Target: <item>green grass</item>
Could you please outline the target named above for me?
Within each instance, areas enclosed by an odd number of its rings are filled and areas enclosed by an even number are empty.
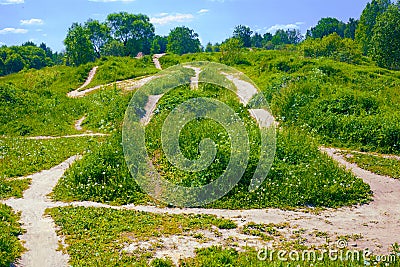
[[[400,154],[400,126],[398,118],[400,117],[400,98],[398,91],[400,84],[400,73],[376,67],[367,61],[358,65],[341,62],[325,58],[305,58],[301,52],[293,51],[270,51],[261,50],[243,53],[243,63],[234,66],[251,78],[262,91],[270,104],[274,115],[282,124],[299,126],[316,135],[322,144],[385,153],[391,153]],[[221,55],[217,53],[201,53],[181,56],[167,55],[160,60],[165,66],[198,60],[221,61]]]
[[[194,266],[198,267],[215,266],[250,266],[254,267],[261,266],[279,267],[294,266],[299,266],[303,267],[312,266],[329,266],[334,267],[347,266],[351,267],[360,266],[365,266],[366,262],[362,258],[362,252],[359,260],[334,260],[330,259],[326,252],[322,258],[322,252],[316,251],[316,261],[308,260],[308,254],[305,255],[304,260],[302,260],[302,251],[296,250],[298,254],[293,254],[291,259],[289,256],[287,251],[283,257],[280,253],[279,256],[288,260],[284,261],[278,259],[278,250],[274,253],[269,252],[265,261],[262,257],[265,255],[263,253],[260,261],[258,257],[258,252],[256,249],[250,248],[243,252],[239,252],[231,248],[228,249],[217,246],[203,249],[198,249],[195,258],[181,260],[180,266]],[[397,261],[393,262],[388,265],[371,265],[379,263],[372,260],[368,263],[372,266],[398,266]],[[346,254],[345,250],[343,253],[345,259]],[[299,255],[299,260],[295,259]],[[271,261],[271,253],[273,255]]]
[[[124,110],[121,110],[126,107],[129,97],[121,95],[120,90],[110,90],[93,93],[89,97],[77,99],[71,99],[67,97],[67,93],[76,89],[85,81],[90,70],[95,65],[92,63],[78,67],[55,66],[38,70],[31,70],[3,77],[0,81],[0,135],[15,136],[30,136],[47,135],[56,136],[80,133],[73,126],[75,121],[86,115],[88,118],[87,129],[99,132],[108,132],[120,127],[115,120],[116,115],[123,118]],[[146,57],[140,60],[129,58],[105,58],[99,62],[100,67],[91,86],[113,82],[117,80],[143,76],[157,72],[149,58]],[[127,99],[122,107],[119,103],[123,97]]]
[[[212,86],[206,86],[192,92],[185,87],[179,88],[167,94],[161,99],[155,116],[147,127],[147,137],[146,142],[149,155],[157,169],[168,180],[186,186],[197,186],[208,182],[217,177],[224,171],[230,156],[230,146],[226,136],[226,132],[219,125],[207,120],[201,120],[190,123],[183,129],[180,140],[183,153],[189,158],[197,157],[198,142],[207,137],[213,139],[219,146],[217,157],[218,161],[214,162],[207,170],[195,173],[186,172],[178,169],[168,162],[160,149],[161,145],[161,138],[160,134],[163,120],[176,105],[191,97],[210,96],[225,102],[234,109],[245,122],[250,137],[251,157],[245,173],[240,183],[226,196],[207,206],[212,208],[243,209],[273,207],[287,208],[298,207],[336,207],[367,202],[370,198],[370,187],[340,167],[327,156],[320,153],[316,142],[303,131],[293,127],[280,130],[278,134],[277,152],[273,166],[266,180],[258,190],[252,193],[248,193],[248,186],[258,162],[258,153],[259,131],[255,123],[249,116],[248,112],[238,102],[235,95],[229,91],[219,89]],[[154,203],[138,187],[127,169],[122,150],[120,134],[116,133],[106,142],[89,153],[79,162],[75,163],[61,180],[54,192],[55,200],[87,200],[118,204],[136,203],[134,204]]]
[[[0,178],[9,178],[26,176],[43,170],[49,169],[59,164],[71,156],[86,152],[100,143],[101,143],[104,138],[100,137],[80,137],[78,138],[65,138],[45,140],[34,140],[19,138],[4,138],[0,139]]]
[[[94,63],[92,63],[93,66],[98,65],[99,67],[94,78],[89,85],[84,88],[91,88],[98,85],[103,85],[114,82],[129,79],[150,75],[157,73],[158,71],[153,64],[151,56],[146,56],[140,59],[137,59],[129,57],[104,57],[98,60]]]
[[[393,178],[400,179],[400,161],[396,159],[385,158],[379,154],[375,155],[370,155],[349,151],[341,153],[346,157],[346,161],[357,164],[359,167],[370,171],[379,175],[389,176]]]
[[[18,222],[19,218],[19,215],[15,214],[10,207],[0,204],[0,267],[8,267],[21,255],[24,250],[19,240],[18,241],[18,236],[22,234],[22,230]]]
[[[23,192],[27,189],[29,188],[30,183],[30,179],[14,180],[9,180],[2,178],[0,178],[0,200],[3,199],[7,199],[12,197],[16,198],[20,198],[23,196]]]
[[[181,236],[185,235],[189,235],[197,230],[211,230],[213,226],[225,226],[229,224],[231,229],[237,226],[229,220],[219,218],[209,215],[164,215],[142,212],[123,210],[115,210],[100,208],[81,208],[65,207],[63,208],[55,208],[48,211],[53,218],[57,226],[60,227],[59,234],[65,237],[65,240],[68,246],[67,251],[70,256],[70,266],[147,266],[148,262],[154,255],[154,250],[143,251],[137,250],[131,254],[125,253],[121,250],[131,243],[175,235]]]

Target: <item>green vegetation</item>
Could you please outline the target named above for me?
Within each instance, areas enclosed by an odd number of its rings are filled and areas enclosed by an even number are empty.
[[[18,236],[22,234],[22,230],[18,222],[19,216],[12,211],[10,207],[0,204],[0,267],[8,267],[20,256],[23,251],[23,248],[18,239]]]
[[[308,258],[313,259],[313,257],[305,253],[304,260],[302,260],[303,251],[295,250],[297,253],[293,252],[292,256],[290,259],[288,250],[285,256],[279,255],[283,258],[287,259],[287,261],[278,260],[278,250],[273,252],[271,251],[262,251],[261,258],[266,260],[260,260],[258,257],[258,251],[253,248],[249,248],[244,252],[239,252],[232,248],[227,249],[217,246],[203,249],[198,249],[195,258],[181,260],[181,266],[256,266],[254,267],[261,266],[299,266],[304,267],[312,265],[313,266],[325,266],[334,267],[347,266],[351,267],[360,266],[365,266],[365,262],[362,258],[362,252],[360,252],[360,256],[358,260],[338,260],[334,261],[330,259],[328,254],[316,251],[315,257],[315,261],[311,260],[307,260]],[[345,259],[346,254],[345,250],[343,253]],[[299,260],[297,260],[297,255]]]
[[[91,83],[83,89],[87,88],[91,88],[98,85],[102,85],[114,82],[119,81],[141,77],[157,73],[158,71],[154,66],[151,56],[146,56],[140,59],[137,59],[129,57],[103,57],[92,65],[98,65],[99,67]]]
[[[186,27],[177,27],[171,31],[168,37],[167,51],[173,53],[180,55],[190,53],[195,53],[201,51],[201,44],[198,38],[198,34],[192,30]]]
[[[245,122],[250,138],[251,156],[247,169],[241,182],[225,197],[211,204],[209,207],[238,209],[243,208],[280,207],[298,207],[311,206],[334,207],[366,202],[369,198],[369,187],[361,181],[342,169],[329,158],[318,151],[317,143],[304,132],[295,128],[289,128],[279,131],[277,152],[274,164],[268,177],[260,189],[253,193],[248,193],[248,186],[258,162],[259,131],[257,126],[232,92],[209,85],[201,85],[199,89],[195,91],[182,87],[167,94],[159,101],[157,112],[147,127],[148,132],[146,142],[149,155],[158,171],[164,174],[164,178],[184,186],[196,186],[204,184],[220,176],[224,171],[230,156],[230,147],[225,130],[218,125],[208,120],[202,120],[190,123],[184,128],[180,140],[183,152],[187,157],[192,158],[197,156],[198,142],[206,138],[211,138],[218,144],[219,148],[215,161],[207,170],[196,173],[192,173],[179,170],[170,163],[160,149],[161,135],[161,129],[164,119],[175,106],[190,98],[197,97],[212,97],[224,102],[235,110]],[[151,201],[139,189],[126,167],[120,142],[121,138],[120,134],[115,134],[102,145],[95,148],[79,162],[74,164],[68,171],[55,190],[54,195],[57,200],[88,200],[124,204],[129,203],[142,204]],[[206,131],[199,131],[195,129],[209,129]]]
[[[9,47],[3,46],[0,47],[0,76],[6,75],[23,70],[32,69],[39,69],[61,63],[61,55],[57,53],[53,53],[50,48],[43,43],[38,47],[35,43],[30,42],[26,42],[21,46],[13,46]]]
[[[342,153],[346,158],[347,161],[357,164],[359,167],[370,171],[377,174],[387,176],[394,178],[400,179],[400,160],[393,158],[386,158],[381,155],[377,154],[376,155],[372,154],[368,154],[358,153],[351,151],[346,151]]]
[[[235,224],[229,220],[219,218],[209,215],[165,215],[125,210],[116,210],[100,208],[80,208],[67,207],[52,209],[48,211],[55,221],[56,225],[60,227],[59,234],[65,236],[67,245],[67,251],[70,256],[70,264],[73,266],[94,266],[98,265],[105,266],[147,266],[149,261],[153,258],[157,245],[155,244],[153,248],[145,250],[138,249],[130,253],[124,252],[124,248],[130,244],[173,235],[183,236],[191,234],[197,230],[211,230],[212,226],[229,225],[233,225],[228,228],[236,228]]]
[[[79,138],[64,138],[48,140],[33,140],[18,138],[8,138],[0,139],[0,178],[6,178],[21,177],[54,167],[69,157],[79,154],[89,150],[101,142],[103,138],[85,137],[81,137]]]
[[[50,67],[39,71],[35,70],[10,75],[0,80],[0,135],[15,136],[37,136],[41,135],[58,136],[81,133],[73,128],[75,121],[85,115],[89,118],[84,123],[88,126],[88,130],[106,132],[111,129],[117,128],[115,118],[117,112],[119,117],[123,117],[124,110],[129,100],[127,96],[121,94],[120,90],[109,90],[100,92],[81,99],[71,99],[66,96],[68,92],[74,90],[84,83],[90,70],[95,64],[87,64],[77,68],[62,66]],[[149,57],[137,59],[109,57],[98,61],[99,68],[97,76],[89,86],[113,82],[117,80],[138,77],[155,73],[156,71]],[[112,110],[121,106],[124,102],[126,105],[117,111]],[[127,100],[120,103],[125,97]]]

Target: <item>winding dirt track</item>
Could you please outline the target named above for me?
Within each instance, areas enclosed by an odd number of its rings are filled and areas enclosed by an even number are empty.
[[[28,231],[20,237],[25,241],[25,246],[28,250],[17,264],[19,266],[67,266],[68,256],[57,251],[59,239],[56,235],[56,230],[53,221],[43,214],[46,208],[68,206],[99,207],[134,210],[157,213],[180,214],[210,214],[232,219],[238,223],[239,227],[251,222],[260,223],[276,223],[289,222],[288,236],[292,235],[294,230],[304,229],[310,235],[305,242],[306,245],[319,244],[311,235],[314,231],[327,232],[331,238],[343,235],[361,234],[362,238],[351,244],[359,249],[369,248],[376,253],[388,253],[392,244],[400,241],[398,234],[400,230],[400,181],[371,173],[347,162],[337,149],[331,148],[321,148],[321,153],[326,153],[336,161],[350,170],[358,177],[370,185],[374,195],[373,201],[366,205],[324,210],[317,214],[309,211],[286,211],[278,209],[240,210],[225,210],[193,208],[160,208],[152,206],[111,206],[98,203],[86,202],[75,202],[71,203],[51,202],[47,197],[67,169],[78,157],[72,157],[54,168],[29,176],[32,180],[32,185],[24,194],[22,199],[9,199],[2,202],[10,206],[16,211],[22,211],[21,220],[23,227]],[[228,232],[227,235],[243,238],[239,228]],[[192,255],[196,244],[192,244],[186,249],[186,256]],[[166,251],[165,255],[177,255],[175,251]],[[224,241],[216,239],[216,243]],[[152,104],[149,110],[154,109]],[[243,100],[248,100],[245,96]]]

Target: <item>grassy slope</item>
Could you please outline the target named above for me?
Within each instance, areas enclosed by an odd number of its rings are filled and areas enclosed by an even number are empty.
[[[107,58],[109,59],[76,68],[61,66],[52,67],[41,70],[31,70],[0,78],[0,136],[4,135],[8,138],[0,138],[0,199],[12,197],[22,197],[23,191],[29,187],[29,180],[13,180],[8,178],[26,175],[53,167],[72,155],[79,154],[101,144],[104,138],[84,138],[45,140],[31,140],[21,139],[20,136],[27,136],[50,135],[57,136],[80,133],[73,128],[74,121],[85,115],[89,118],[83,123],[85,128],[97,132],[111,132],[119,128],[129,96],[123,95],[117,89],[90,95],[85,99],[70,99],[66,97],[67,92],[74,90],[84,82],[90,69],[95,65],[100,65],[99,74],[94,83],[109,83],[119,79],[131,78],[150,74],[157,71],[149,59],[138,60],[133,59]],[[0,266],[6,266],[20,255],[22,249],[17,237],[21,229],[16,224],[17,219],[6,206],[0,206]]]

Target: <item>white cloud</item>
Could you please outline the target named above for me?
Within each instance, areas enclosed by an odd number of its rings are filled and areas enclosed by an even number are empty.
[[[177,14],[173,15],[167,15],[150,18],[150,22],[157,25],[164,25],[175,22],[185,22],[190,21],[194,19],[194,16],[191,14]]]
[[[20,21],[21,25],[43,25],[44,23],[45,22],[41,19],[31,18],[33,19],[26,20],[22,20]]]
[[[207,9],[202,9],[197,12],[197,13],[202,14],[207,13],[210,11]]]
[[[0,5],[6,5],[19,4],[23,4],[24,2],[24,0],[0,0]]]
[[[88,0],[91,2],[101,2],[105,3],[112,2],[122,2],[126,3],[130,2],[134,2],[136,0]]]
[[[0,34],[10,34],[8,33],[17,34],[24,34],[28,32],[29,31],[25,29],[11,28],[5,28],[1,30],[0,29]]]
[[[277,24],[270,27],[266,30],[266,31],[274,34],[276,31],[282,29],[282,30],[295,29],[300,29],[299,25],[296,23],[293,23],[289,24],[285,24],[287,25],[281,24]]]

